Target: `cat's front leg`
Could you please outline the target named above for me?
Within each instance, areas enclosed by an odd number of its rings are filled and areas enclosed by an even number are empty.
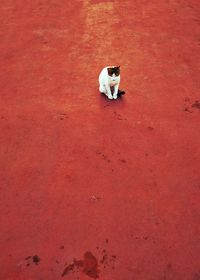
[[[107,96],[109,99],[113,99],[113,98],[110,87],[109,85],[104,86],[106,87],[107,95]]]
[[[116,99],[117,99],[118,90],[119,88],[119,84],[118,84],[114,86],[114,91],[113,98]]]

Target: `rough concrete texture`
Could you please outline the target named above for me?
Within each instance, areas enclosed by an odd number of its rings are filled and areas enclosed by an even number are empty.
[[[0,280],[87,280],[92,279],[111,280],[200,280],[200,131],[199,127],[200,115],[199,77],[200,61],[200,0],[124,0],[104,1],[90,0],[46,0],[24,1],[2,0],[0,9],[1,95],[0,112],[1,134],[0,140],[1,152],[0,214],[1,218],[0,245]],[[109,100],[98,93],[98,75],[103,66],[121,64],[121,89],[126,90],[126,95],[115,101]]]

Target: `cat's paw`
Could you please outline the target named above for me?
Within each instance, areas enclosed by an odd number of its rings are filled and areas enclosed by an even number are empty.
[[[113,96],[112,95],[108,95],[108,99],[113,99]]]
[[[117,95],[114,94],[113,97],[113,99],[117,99]]]

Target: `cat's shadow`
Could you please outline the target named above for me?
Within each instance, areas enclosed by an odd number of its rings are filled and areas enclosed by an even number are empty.
[[[108,98],[105,94],[98,92],[99,96],[99,106],[102,108],[108,107],[112,107],[116,108],[116,107],[120,108],[118,107],[122,107],[124,106],[126,102],[125,100],[125,96],[120,96],[116,99],[108,99]]]

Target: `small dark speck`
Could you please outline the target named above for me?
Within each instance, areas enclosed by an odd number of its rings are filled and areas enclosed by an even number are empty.
[[[40,260],[39,256],[36,255],[32,257],[33,261],[37,266],[38,264],[40,261]]]
[[[108,239],[105,240],[107,244],[109,241]]]
[[[151,131],[154,130],[154,128],[150,126],[146,127],[149,128],[147,129]]]
[[[193,112],[187,107],[185,107],[184,111],[191,113]]]
[[[60,245],[60,249],[63,250],[64,248],[63,244],[61,247]]]
[[[29,256],[25,258],[25,260],[29,260],[32,256]]]
[[[192,107],[195,108],[200,109],[200,103],[197,99],[193,105],[192,103]]]
[[[26,266],[28,267],[29,265],[30,267],[30,263],[29,262]]]

